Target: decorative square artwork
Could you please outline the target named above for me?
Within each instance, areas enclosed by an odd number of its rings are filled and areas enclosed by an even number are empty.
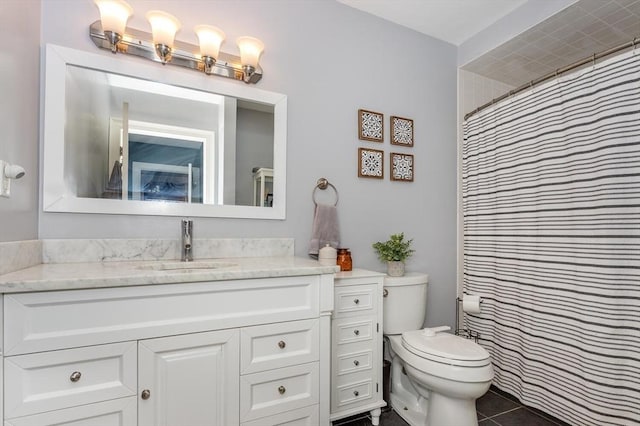
[[[414,177],[414,156],[409,154],[391,153],[391,175],[390,179],[393,181],[413,181]]]
[[[407,146],[412,147],[414,142],[413,141],[414,137],[413,120],[395,116],[391,116],[391,144]]]
[[[358,177],[366,177],[382,179],[383,177],[383,157],[384,151],[363,148],[359,148],[358,173]]]
[[[378,142],[383,142],[384,128],[383,114],[378,113],[361,109],[358,109],[358,123],[359,139],[364,140]]]

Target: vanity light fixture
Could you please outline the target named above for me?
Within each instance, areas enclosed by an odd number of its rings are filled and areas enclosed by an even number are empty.
[[[241,62],[245,76],[251,76],[255,71],[258,65],[259,58],[264,49],[264,44],[259,40],[253,37],[244,36],[237,39],[237,43],[240,50]]]
[[[176,32],[180,29],[181,25],[177,18],[165,12],[157,10],[147,12],[146,17],[150,24],[152,29],[153,45],[154,43],[155,50],[163,65],[170,61],[174,43]]]
[[[101,19],[90,25],[90,37],[97,47],[111,50],[114,53],[122,53],[141,57],[155,61],[202,71],[209,75],[216,75],[255,84],[262,78],[262,70],[259,64],[259,59],[265,45],[258,39],[251,37],[240,37],[237,41],[241,56],[228,54],[220,51],[220,46],[225,38],[224,32],[216,27],[208,25],[199,25],[194,28],[199,40],[199,46],[175,40],[175,35],[181,26],[179,20],[165,12],[156,10],[147,12],[146,16],[152,28],[152,33],[126,28],[127,19],[134,13],[132,9],[124,0],[94,0],[100,11]]]
[[[216,27],[208,25],[198,25],[194,28],[199,40],[201,57],[204,64],[204,70],[206,74],[211,74],[213,68],[218,58],[220,47],[225,38],[225,35],[223,31]]]
[[[110,43],[110,47],[113,53],[117,53],[117,44],[121,41],[125,31],[127,21],[133,13],[133,10],[129,4],[122,0],[94,0],[100,11],[102,26],[105,36]]]

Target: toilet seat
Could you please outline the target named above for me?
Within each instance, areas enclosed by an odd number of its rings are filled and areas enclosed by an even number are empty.
[[[490,364],[490,355],[486,350],[471,340],[467,339],[448,333],[438,333],[432,336],[427,336],[423,330],[415,330],[402,333],[402,344],[405,349],[419,357],[443,364],[462,367],[481,367]]]

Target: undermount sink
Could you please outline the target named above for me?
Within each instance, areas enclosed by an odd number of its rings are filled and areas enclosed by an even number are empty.
[[[227,268],[237,266],[237,263],[221,261],[193,261],[189,262],[177,261],[160,261],[138,266],[139,269],[167,271],[179,271],[202,270],[207,270]]]

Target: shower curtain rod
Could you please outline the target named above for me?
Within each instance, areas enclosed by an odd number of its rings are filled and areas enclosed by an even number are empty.
[[[640,43],[639,37],[635,37],[629,42],[627,42],[599,53],[595,53],[588,57],[564,67],[556,69],[556,70],[522,85],[513,90],[511,90],[499,97],[493,99],[463,116],[465,121],[470,117],[486,108],[491,106],[498,102],[511,96],[538,85],[548,80],[587,64],[596,62],[597,60],[631,47],[635,49],[636,45]]]

